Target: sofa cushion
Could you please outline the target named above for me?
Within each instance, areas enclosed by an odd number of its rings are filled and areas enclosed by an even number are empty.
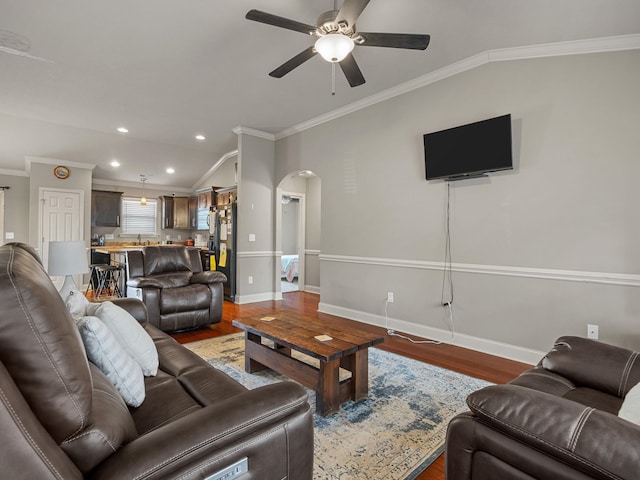
[[[7,244],[0,251],[0,303],[3,311],[0,317],[0,359],[7,369],[36,416],[53,438],[59,443],[81,431],[87,423],[92,399],[91,379],[88,362],[78,330],[61,297],[31,249],[18,244]]]
[[[83,473],[87,473],[106,458],[115,452],[120,446],[138,437],[134,422],[121,396],[107,377],[94,365],[90,365],[93,382],[93,389],[92,408],[86,428],[79,434],[62,442],[61,447]]]
[[[187,272],[191,272],[191,262],[186,248],[182,246],[169,247],[153,246],[148,246],[144,248],[144,276],[150,276],[163,273],[183,271]]]
[[[65,301],[66,306],[71,315],[76,322],[79,322],[83,317],[87,315],[86,310],[90,303],[82,292],[74,289],[70,292]]]
[[[638,383],[628,392],[618,413],[619,417],[634,423],[636,424],[640,424],[640,383]]]
[[[86,316],[81,321],[78,326],[85,346],[88,358],[103,372],[116,388],[126,403],[131,406],[136,407],[142,403],[145,397],[144,378],[141,367],[128,355],[106,325],[98,317]]]
[[[208,311],[211,300],[211,292],[208,286],[200,284],[192,284],[179,289],[164,289],[160,298],[160,312],[162,315],[171,313],[190,312],[200,310]]]
[[[173,272],[175,273],[158,274],[151,277],[146,277],[149,278],[162,289],[167,289],[183,287],[189,285],[191,282],[192,272]]]
[[[97,316],[110,330],[128,355],[139,364],[145,376],[151,376],[156,375],[159,363],[157,350],[152,340],[137,320],[124,309],[108,301],[106,302],[90,304],[86,309],[87,315]]]

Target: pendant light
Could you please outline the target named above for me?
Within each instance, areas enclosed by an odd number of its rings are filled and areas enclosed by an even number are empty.
[[[147,177],[146,176],[141,174],[140,176],[140,180],[142,184],[142,191],[143,189],[142,195],[140,201],[140,205],[142,206],[146,206],[147,204],[147,199],[145,195],[144,194],[144,186],[147,179]]]

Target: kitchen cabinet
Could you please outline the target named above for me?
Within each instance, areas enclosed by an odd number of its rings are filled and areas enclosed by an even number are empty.
[[[101,226],[108,227],[120,227],[121,209],[121,200],[122,192],[92,190],[91,213],[91,227],[97,227]]]
[[[189,197],[189,229],[198,229],[198,195],[193,196]]]
[[[169,229],[189,229],[189,197],[161,196],[162,223],[162,228]]]

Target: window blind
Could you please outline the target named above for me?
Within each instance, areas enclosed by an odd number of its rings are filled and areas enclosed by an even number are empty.
[[[140,198],[130,197],[124,197],[122,201],[122,233],[155,235],[157,231],[157,201],[154,199],[147,199],[147,205],[140,205]]]

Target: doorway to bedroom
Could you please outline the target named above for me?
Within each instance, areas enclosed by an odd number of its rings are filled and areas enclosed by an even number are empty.
[[[282,249],[281,264],[281,291],[283,294],[300,290],[300,266],[299,262],[302,249],[303,221],[301,207],[301,196],[283,193],[281,202],[282,216],[281,245]]]

